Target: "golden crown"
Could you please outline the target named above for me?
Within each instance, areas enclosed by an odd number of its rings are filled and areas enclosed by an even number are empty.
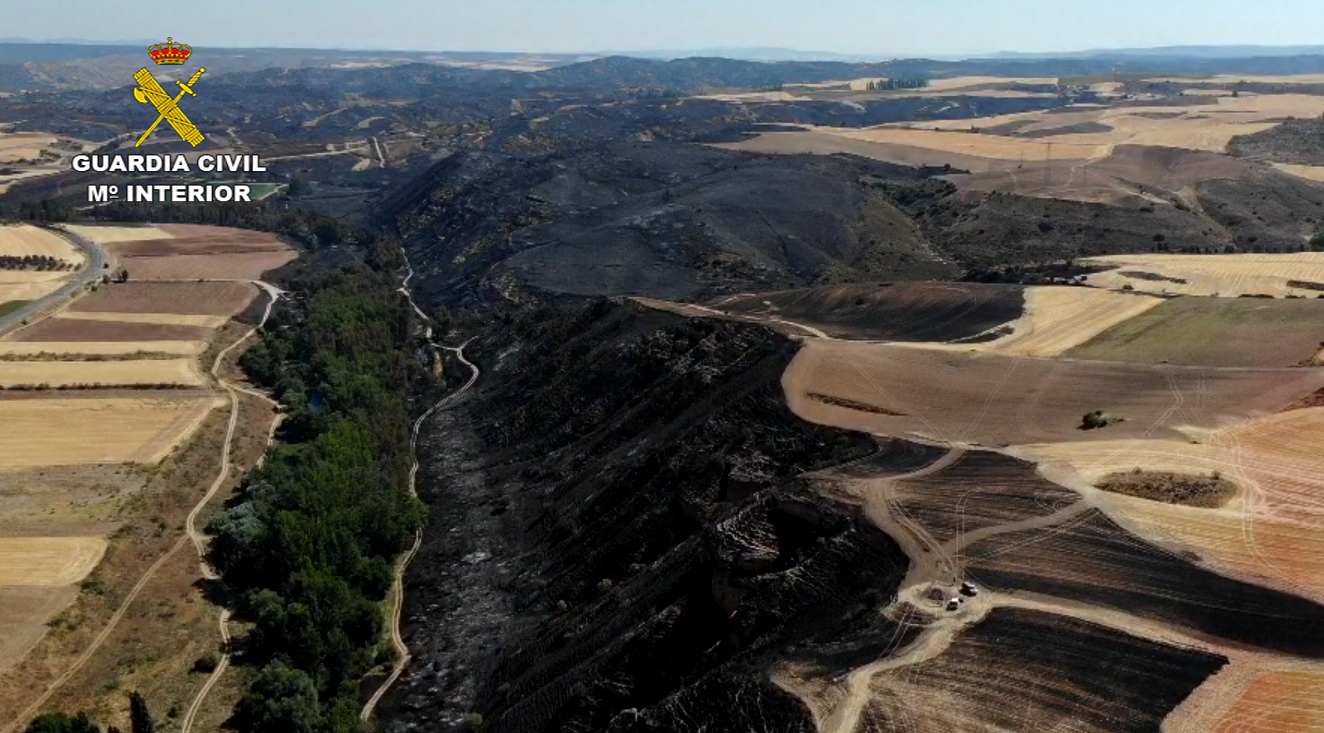
[[[185,44],[175,43],[172,38],[168,38],[167,43],[154,45],[150,47],[148,52],[151,57],[158,65],[171,64],[183,64],[190,57],[192,52],[191,47]]]

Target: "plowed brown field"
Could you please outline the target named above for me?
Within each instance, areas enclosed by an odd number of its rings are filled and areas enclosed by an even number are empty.
[[[249,254],[203,255],[172,255],[157,257],[126,257],[121,260],[122,266],[129,272],[132,279],[154,281],[212,279],[225,280],[258,280],[265,273],[278,268],[294,260],[298,256],[292,251],[274,251]]]
[[[8,341],[25,342],[134,342],[173,341],[203,341],[210,337],[211,328],[179,325],[166,325],[82,320],[63,318],[49,318],[30,326],[19,330],[6,337]]]
[[[189,314],[229,317],[245,308],[257,296],[258,288],[246,283],[212,282],[168,283],[130,283],[109,285],[78,300],[69,310],[76,313],[94,312],[115,313]]]

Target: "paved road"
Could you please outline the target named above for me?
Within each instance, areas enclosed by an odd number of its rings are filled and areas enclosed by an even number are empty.
[[[52,228],[48,229],[73,244],[85,254],[88,263],[76,278],[67,283],[59,290],[45,297],[30,303],[0,318],[0,337],[21,325],[25,319],[31,320],[53,306],[73,296],[93,281],[106,274],[106,253],[102,247],[68,231]]]

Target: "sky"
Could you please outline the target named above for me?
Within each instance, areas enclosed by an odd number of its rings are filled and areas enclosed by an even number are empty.
[[[260,47],[267,46],[444,51],[586,52],[771,47],[886,57],[977,54],[999,51],[1037,52],[1173,45],[1310,45],[1324,43],[1324,3],[1319,0],[872,0],[438,0],[230,0],[206,2],[161,2],[157,0],[7,0],[0,36],[34,39],[73,38],[103,41],[174,38],[194,46]]]

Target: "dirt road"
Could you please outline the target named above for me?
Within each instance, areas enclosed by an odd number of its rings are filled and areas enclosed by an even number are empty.
[[[397,660],[391,672],[363,707],[359,719],[365,722],[369,720],[381,699],[400,677],[412,657],[401,635],[400,630],[404,599],[403,581],[408,567],[421,545],[422,531],[418,530],[410,549],[401,557],[396,567],[390,597],[392,610],[390,624],[392,643],[396,651]],[[470,376],[465,384],[433,405],[413,423],[411,435],[411,467],[409,481],[409,491],[417,499],[416,478],[420,466],[417,455],[417,442],[422,425],[432,414],[450,404],[468,391],[477,381],[481,373],[478,367],[466,358],[463,351],[467,343],[457,347],[444,347],[434,342],[432,321],[416,304],[407,286],[415,273],[410,265],[399,291],[408,297],[410,304],[425,325],[425,338],[434,352],[440,349],[453,352],[461,363],[471,371]]]
[[[238,396],[240,392],[257,396],[272,404],[277,404],[267,396],[231,383],[220,376],[220,368],[225,355],[252,337],[265,325],[282,291],[269,283],[253,281],[269,295],[269,301],[260,322],[228,347],[217,354],[209,374],[229,393],[231,408],[230,418],[222,451],[222,467],[207,494],[188,516],[186,524],[186,535],[193,543],[198,556],[203,577],[208,580],[215,580],[220,577],[206,561],[205,537],[196,527],[196,519],[214,497],[229,476],[231,468],[230,453],[240,408]],[[191,704],[181,722],[181,733],[189,733],[204,700],[228,668],[231,659],[228,621],[232,611],[222,607],[218,617],[223,652],[220,661]],[[280,419],[277,414],[263,450],[264,455],[274,436],[274,430]]]

